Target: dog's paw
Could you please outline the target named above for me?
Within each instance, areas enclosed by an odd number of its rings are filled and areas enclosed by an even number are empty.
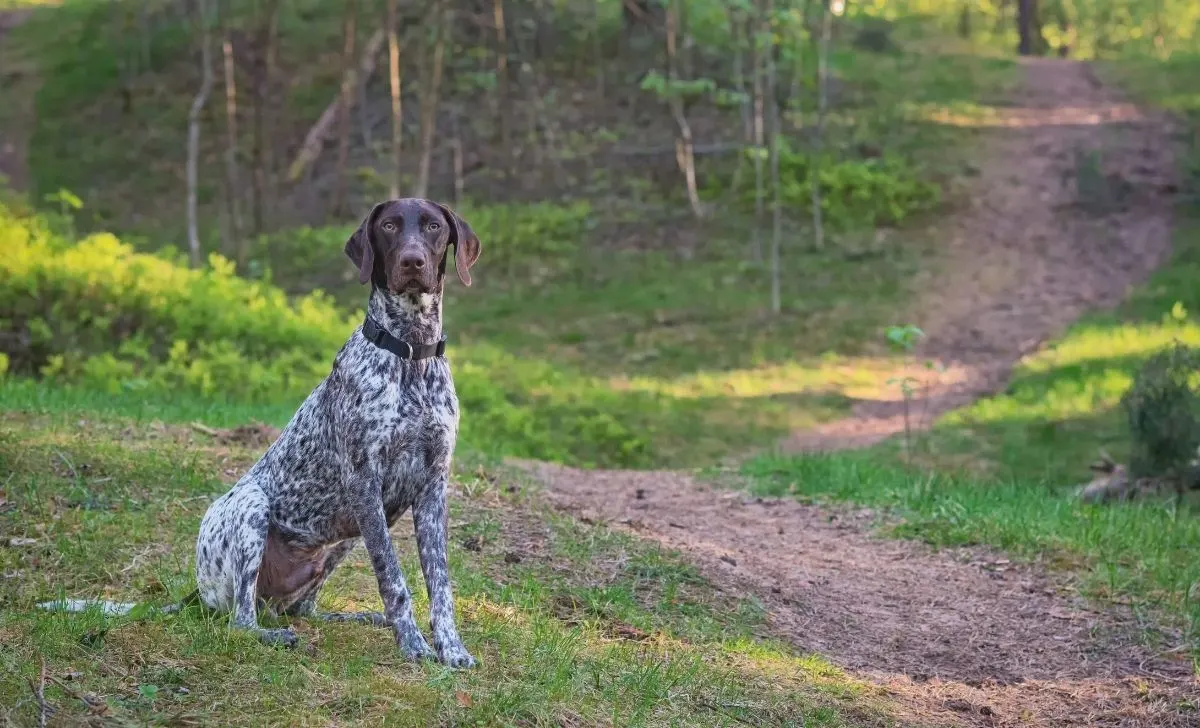
[[[259,639],[266,645],[283,647],[290,649],[297,647],[299,642],[297,634],[290,628],[270,629],[260,629],[257,633]]]
[[[439,661],[449,667],[456,669],[467,669],[477,667],[477,662],[473,656],[469,654],[465,647],[462,643],[456,643],[440,648],[438,657]]]
[[[406,659],[417,661],[428,659],[436,659],[437,655],[429,645],[420,631],[414,628],[409,630],[402,631],[397,641],[401,652]]]

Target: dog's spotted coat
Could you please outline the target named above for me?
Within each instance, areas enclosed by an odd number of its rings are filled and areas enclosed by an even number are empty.
[[[298,641],[291,629],[264,629],[258,625],[257,610],[262,603],[276,613],[390,625],[402,653],[410,658],[434,657],[453,667],[475,665],[457,631],[447,559],[447,487],[459,420],[458,403],[448,361],[443,357],[407,361],[369,342],[358,328],[336,356],[330,375],[314,389],[267,452],[228,492],[213,502],[202,521],[196,547],[196,572],[201,600],[209,607],[231,613],[233,626],[256,631],[265,641],[292,646]],[[406,199],[377,204],[345,247],[360,271],[360,282],[372,284],[367,313],[395,338],[412,343],[434,343],[442,336],[442,299],[446,256],[453,245],[456,269],[464,284],[470,285],[469,270],[479,256],[479,239],[452,210],[426,200]],[[361,538],[372,563],[385,613],[331,614],[316,612],[317,596],[326,578]],[[415,622],[409,591],[388,530],[410,508],[431,608],[432,649]]]

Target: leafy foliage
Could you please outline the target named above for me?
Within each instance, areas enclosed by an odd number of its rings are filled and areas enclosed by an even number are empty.
[[[940,189],[936,184],[923,180],[918,170],[910,163],[895,155],[846,160],[824,159],[814,160],[812,155],[783,138],[780,147],[780,203],[791,209],[804,209],[810,204],[811,178],[815,168],[821,188],[821,200],[826,226],[837,230],[858,229],[884,225],[897,225],[913,215],[933,207],[940,201]],[[738,202],[747,209],[754,209],[755,188],[748,187],[739,191]]]
[[[201,398],[216,403],[295,406],[327,373],[334,355],[361,319],[361,311],[345,313],[320,291],[292,300],[268,282],[239,278],[230,262],[214,254],[205,269],[190,269],[180,260],[137,252],[110,234],[95,234],[74,243],[44,217],[28,217],[0,204],[0,304],[0,353],[9,377],[39,377],[55,385],[71,385],[117,398]],[[521,456],[588,466],[646,466],[659,463],[699,462],[749,444],[773,426],[723,421],[719,404],[654,392],[617,389],[607,381],[497,347],[463,341],[452,354],[463,413],[461,438],[469,448],[488,454]]]
[[[1148,359],[1139,371],[1131,387],[1121,401],[1126,415],[1131,438],[1131,469],[1135,476],[1176,476],[1184,470],[1196,456],[1200,441],[1200,350],[1178,343]]]

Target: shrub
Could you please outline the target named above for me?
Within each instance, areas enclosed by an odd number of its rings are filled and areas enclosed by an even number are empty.
[[[0,361],[12,375],[36,376],[115,393],[169,393],[185,389],[217,400],[261,404],[299,401],[328,373],[332,358],[361,319],[362,311],[344,314],[320,291],[292,300],[270,284],[238,278],[229,262],[214,254],[205,269],[190,269],[180,261],[138,252],[109,234],[93,235],[75,243],[52,231],[44,219],[22,216],[0,203],[0,332]],[[616,392],[593,380],[558,369],[545,362],[521,359],[486,346],[457,346],[453,355],[463,416],[461,438],[478,451],[589,465],[633,466],[651,463],[650,445],[637,434],[662,410],[661,398],[646,394]]]
[[[885,155],[863,159],[838,161],[826,158],[818,161],[816,172],[820,186],[825,224],[834,230],[859,229],[885,225],[897,225],[915,213],[930,209],[940,201],[940,189],[936,184],[923,180],[911,164],[896,156]],[[783,139],[780,148],[780,201],[787,209],[808,210],[810,205],[813,161],[806,152],[794,148]],[[739,203],[747,209],[753,209],[756,191],[751,183],[739,191]],[[767,189],[767,201],[769,205],[771,192]]]
[[[1178,343],[1149,359],[1138,372],[1132,385],[1122,399],[1122,406],[1126,414],[1131,440],[1130,468],[1134,477],[1158,477],[1177,478],[1188,469],[1200,446],[1200,351]]]

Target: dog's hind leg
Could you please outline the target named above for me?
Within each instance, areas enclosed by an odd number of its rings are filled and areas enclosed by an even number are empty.
[[[331,622],[356,622],[381,627],[390,626],[382,612],[325,612],[316,609],[316,604],[320,591],[330,575],[358,543],[358,539],[351,539],[335,545],[326,552],[320,574],[299,600],[283,611],[286,616],[309,617]]]
[[[299,640],[291,628],[267,629],[259,626],[257,611],[257,580],[266,544],[269,522],[269,502],[265,493],[249,475],[230,491],[213,502],[202,520],[196,550],[196,572],[201,600],[212,609],[232,613],[231,626],[253,632],[266,644],[295,647]]]

